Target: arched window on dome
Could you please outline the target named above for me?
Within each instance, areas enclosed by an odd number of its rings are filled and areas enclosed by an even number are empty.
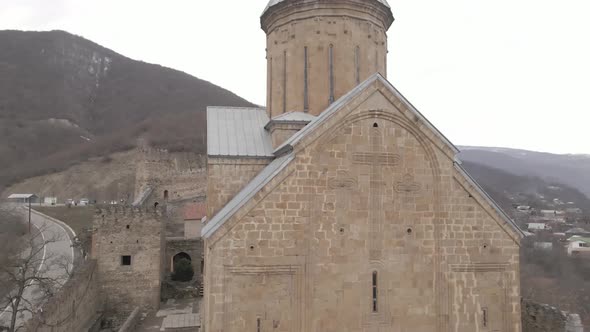
[[[286,113],[287,101],[287,51],[285,50],[283,54],[283,77],[282,88],[283,96],[283,113]]]
[[[304,112],[308,112],[309,108],[309,101],[308,80],[308,48],[306,45],[304,48]]]
[[[329,47],[329,86],[330,92],[329,103],[331,104],[335,101],[334,94],[334,48],[332,44]]]
[[[374,312],[374,313],[378,312],[378,275],[377,271],[373,271],[372,276],[372,312]]]
[[[355,80],[357,85],[360,84],[360,47],[358,46],[356,46],[355,53]]]

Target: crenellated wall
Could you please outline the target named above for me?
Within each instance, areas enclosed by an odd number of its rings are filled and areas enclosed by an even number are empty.
[[[171,153],[166,150],[149,148],[140,148],[137,160],[137,168],[135,186],[135,197],[137,197],[144,191],[146,187],[153,187],[153,193],[145,205],[152,205],[156,202],[162,203],[167,200],[172,201],[203,196],[205,193],[206,181],[205,160],[203,156],[193,153]]]

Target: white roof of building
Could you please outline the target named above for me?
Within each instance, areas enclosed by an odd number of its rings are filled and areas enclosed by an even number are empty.
[[[273,157],[273,150],[271,136],[264,128],[270,120],[265,109],[261,108],[216,107],[208,107],[207,112],[207,152],[209,156],[226,157]]]
[[[547,224],[541,223],[530,223],[527,225],[529,229],[545,229],[546,225]]]
[[[36,196],[35,194],[10,194],[12,195],[8,196],[8,199],[24,199],[33,197],[37,197]]]

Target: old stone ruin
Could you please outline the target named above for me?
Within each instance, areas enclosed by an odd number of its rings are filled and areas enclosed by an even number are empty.
[[[166,237],[167,224],[174,224],[168,215],[166,203],[155,206],[132,207],[128,206],[113,206],[97,209],[94,219],[94,230],[90,257],[80,263],[62,290],[42,307],[27,324],[26,331],[52,332],[92,331],[132,331],[148,313],[157,311],[163,301],[173,298],[196,298],[202,295],[202,243],[200,238],[189,239],[182,237]],[[175,263],[180,259],[187,259],[193,262],[194,278],[189,282],[173,282],[170,276],[174,273]]]

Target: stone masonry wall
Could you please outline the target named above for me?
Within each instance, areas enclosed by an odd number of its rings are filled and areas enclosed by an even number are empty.
[[[225,158],[219,158],[209,157],[208,161],[207,178],[207,216],[210,219],[271,161],[267,159],[253,158],[247,159]]]
[[[167,199],[170,201],[199,197],[205,195],[206,178],[204,157],[194,153],[171,153],[165,150],[148,148],[144,147],[138,152],[135,192],[135,198],[148,186],[154,189],[152,196],[146,205],[151,205],[155,202],[163,203],[165,201],[164,192],[167,191],[168,195]]]
[[[198,283],[202,282],[202,278],[203,242],[201,238],[195,239],[173,238],[166,238],[165,272],[168,274],[173,272],[173,257],[180,253],[185,253],[190,256],[193,267],[195,273],[194,277]]]
[[[295,159],[205,241],[205,291],[202,316],[205,332],[230,332],[263,330],[321,332],[396,331],[521,332],[519,257],[520,233],[509,225],[457,168],[454,162],[454,150],[401,102],[395,94],[380,82],[375,82],[300,141],[294,148]]]
[[[277,148],[299,131],[306,126],[307,123],[276,123],[271,126],[270,131],[273,147],[273,148]]]
[[[143,310],[158,310],[160,301],[160,285],[162,278],[162,269],[164,253],[164,235],[162,211],[152,208],[142,210],[123,207],[117,207],[108,209],[98,210],[94,220],[95,233],[93,237],[95,251],[92,256],[97,258],[100,284],[105,300],[107,316],[126,317],[135,307],[139,307]],[[123,256],[130,256],[130,265],[123,264]]]
[[[522,310],[522,316],[523,328],[522,332],[583,332],[584,330],[579,315],[567,313],[549,305],[536,303],[532,301],[523,299],[521,306]]]
[[[42,307],[27,324],[25,330],[29,332],[60,332],[87,331],[102,316],[103,306],[103,297],[98,283],[97,264],[95,260],[88,260],[75,270],[73,275],[59,292],[47,302]]]

